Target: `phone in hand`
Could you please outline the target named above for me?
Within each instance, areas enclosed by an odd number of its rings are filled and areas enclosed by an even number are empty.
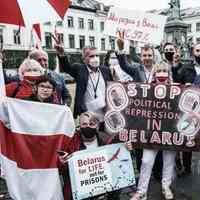
[[[61,150],[57,150],[57,154],[60,156],[64,156],[66,153],[66,152]]]

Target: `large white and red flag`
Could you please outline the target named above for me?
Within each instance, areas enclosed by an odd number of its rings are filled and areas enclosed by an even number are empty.
[[[5,97],[0,106],[0,135],[1,153],[0,157],[2,162],[2,166],[9,192],[12,198],[16,200],[28,200],[32,199],[37,200],[63,200],[62,189],[58,171],[56,150],[63,149],[68,145],[70,140],[74,133],[75,126],[72,114],[69,108],[65,106],[32,102]]]

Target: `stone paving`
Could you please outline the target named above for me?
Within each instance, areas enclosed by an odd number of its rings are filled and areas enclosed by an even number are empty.
[[[175,180],[173,184],[173,187],[175,196],[175,200],[200,200],[200,152],[196,153],[193,153],[192,168],[192,174],[188,176],[178,178],[175,178]],[[152,179],[150,183],[150,185],[148,195],[148,200],[163,200],[164,198],[162,197],[161,190],[161,184],[157,181],[153,179]],[[130,199],[130,195],[128,194],[122,194],[120,199],[123,200],[128,200]]]

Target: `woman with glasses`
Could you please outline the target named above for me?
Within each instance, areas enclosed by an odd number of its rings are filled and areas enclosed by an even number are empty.
[[[43,76],[35,82],[35,92],[30,97],[26,98],[26,100],[30,100],[38,102],[48,103],[52,103],[57,104],[59,103],[56,92],[55,91],[56,84],[54,80],[49,76],[47,75],[45,75]]]

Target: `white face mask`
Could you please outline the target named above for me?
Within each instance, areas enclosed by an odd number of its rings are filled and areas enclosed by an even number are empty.
[[[97,56],[90,58],[89,63],[90,66],[95,68],[99,67],[100,63],[100,58]]]
[[[118,59],[116,58],[110,58],[109,61],[109,65],[113,66],[118,65],[119,65]]]

